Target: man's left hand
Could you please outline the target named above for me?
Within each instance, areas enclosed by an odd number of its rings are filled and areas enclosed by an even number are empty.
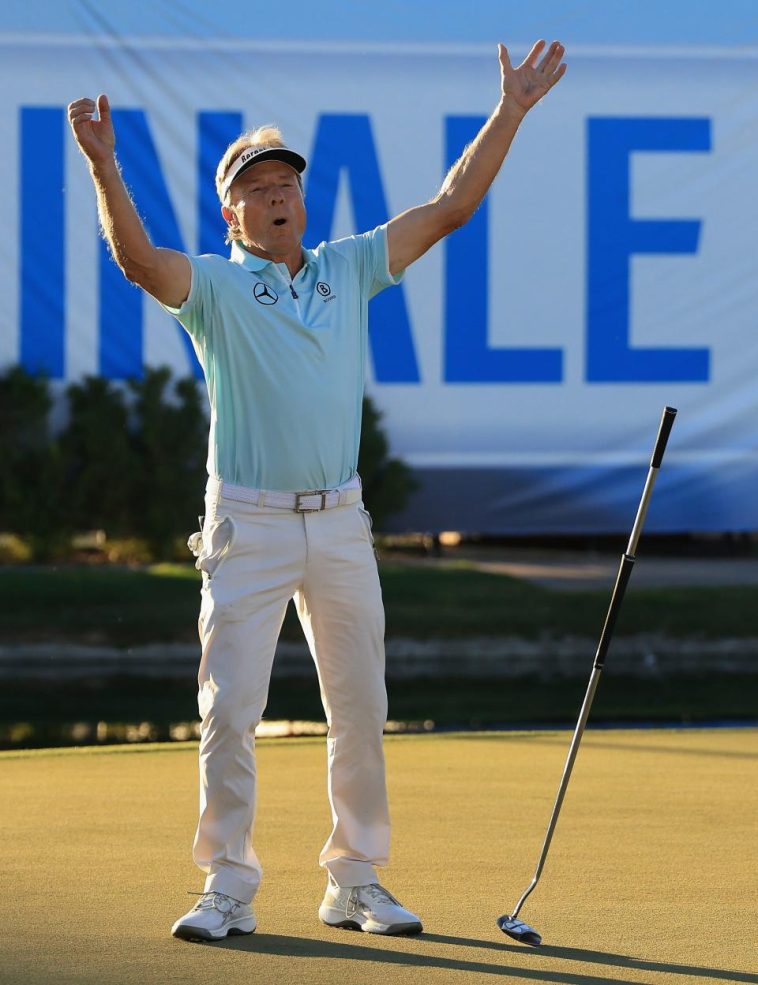
[[[536,42],[523,62],[516,69],[512,67],[506,47],[502,43],[498,46],[504,100],[522,116],[537,103],[560,79],[564,75],[567,65],[561,62],[566,49],[559,42],[553,41],[540,61],[539,59],[545,48],[546,41],[541,40]]]

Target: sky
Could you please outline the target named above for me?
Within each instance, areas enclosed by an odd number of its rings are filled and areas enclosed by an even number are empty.
[[[382,0],[381,4],[353,0],[286,0],[280,3],[257,0],[227,0],[222,4],[201,0],[4,0],[0,14],[0,34],[29,33],[88,33],[94,31],[112,34],[260,39],[264,40],[361,41],[432,43],[525,43],[539,37],[556,38],[570,44],[682,46],[754,46],[758,41],[758,0],[527,0],[470,0],[466,5],[457,0]]]

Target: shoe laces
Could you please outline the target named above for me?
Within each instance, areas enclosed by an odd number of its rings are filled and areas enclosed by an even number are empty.
[[[227,915],[235,910],[240,904],[240,902],[224,894],[214,891],[200,893],[188,891],[190,895],[200,896],[194,908],[195,910],[216,909],[221,913]]]
[[[345,912],[346,918],[350,918],[354,915],[358,908],[358,887],[354,887],[349,893],[346,901]]]
[[[349,894],[346,903],[345,912],[348,919],[354,915],[358,908],[361,896],[368,897],[371,902],[376,903],[386,903],[401,906],[398,900],[382,886],[378,882],[364,886],[358,887],[354,887]]]

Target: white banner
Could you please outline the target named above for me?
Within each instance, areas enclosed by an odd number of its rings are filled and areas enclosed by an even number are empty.
[[[663,405],[680,409],[646,529],[664,531],[757,529],[758,379],[755,176],[758,172],[758,52],[586,48],[568,52],[569,70],[561,84],[527,118],[490,196],[469,224],[412,266],[402,285],[372,301],[370,391],[384,413],[393,451],[417,469],[423,484],[400,526],[510,533],[620,531],[630,526]],[[0,365],[21,364],[65,381],[96,373],[120,380],[140,373],[144,365],[169,365],[178,373],[199,372],[180,326],[124,281],[99,239],[92,182],[65,123],[68,100],[104,91],[110,95],[122,168],[155,242],[190,252],[225,252],[212,175],[225,146],[241,129],[271,121],[281,125],[288,143],[306,155],[307,245],[370,227],[434,194],[445,172],[497,101],[499,78],[495,47],[344,45],[148,40],[95,36],[0,39],[0,70],[6,106],[0,118],[0,218],[6,233],[0,248],[3,307]]]

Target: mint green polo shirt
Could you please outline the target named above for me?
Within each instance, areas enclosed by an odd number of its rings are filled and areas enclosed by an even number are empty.
[[[211,410],[207,467],[209,474],[226,482],[257,489],[295,491],[336,487],[354,476],[357,470],[368,337],[368,300],[381,290],[400,281],[389,273],[386,224],[367,233],[320,245],[314,250],[303,249],[304,265],[292,281],[286,265],[256,257],[234,242],[229,260],[215,254],[190,257],[192,280],[189,297],[179,309],[166,306],[188,332],[205,375]]]

